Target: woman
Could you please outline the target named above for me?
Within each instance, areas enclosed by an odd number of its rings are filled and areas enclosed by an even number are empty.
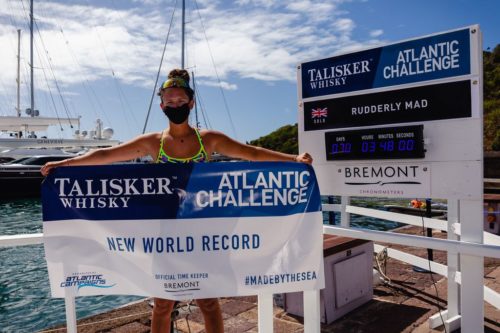
[[[189,73],[184,70],[174,69],[169,74],[168,78],[162,85],[158,94],[161,99],[161,108],[169,120],[169,127],[161,132],[145,134],[125,143],[115,147],[99,149],[80,156],[56,162],[49,162],[42,167],[41,172],[46,176],[52,168],[61,166],[90,165],[106,164],[115,162],[131,160],[148,155],[156,158],[156,163],[171,163],[208,162],[213,151],[230,157],[254,161],[292,161],[312,164],[312,158],[307,152],[296,156],[240,143],[217,131],[209,130],[199,130],[190,126],[188,122],[189,114],[194,105],[194,92],[189,85]],[[223,323],[221,310],[217,298],[201,299],[196,301],[203,314],[207,333],[218,333],[223,332]],[[171,300],[155,298],[152,317],[152,327],[151,332],[170,332],[170,316],[175,302]]]

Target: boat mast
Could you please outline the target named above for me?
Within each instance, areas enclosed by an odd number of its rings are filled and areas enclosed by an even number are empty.
[[[184,69],[185,67],[184,57],[185,51],[185,0],[183,0],[182,3],[182,31],[181,33],[182,37],[181,56],[181,68]]]
[[[17,108],[16,106],[17,116],[19,117],[21,116],[20,103],[20,46],[21,30],[19,29],[17,30],[18,34],[18,46],[17,65],[17,80],[16,78],[17,84]]]
[[[30,0],[30,66],[31,72],[30,70],[31,78],[31,117],[35,117],[34,93],[34,73],[33,52],[33,0]]]

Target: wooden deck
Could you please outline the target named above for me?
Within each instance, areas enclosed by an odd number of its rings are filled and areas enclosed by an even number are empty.
[[[386,275],[390,278],[390,282],[374,286],[374,296],[372,300],[329,325],[322,325],[322,333],[379,332],[389,333],[410,332],[444,332],[442,326],[436,330],[431,330],[428,325],[428,318],[446,306],[447,280],[439,275],[415,272],[411,266],[389,258],[385,263]],[[149,332],[151,309],[149,299],[145,300],[105,313],[78,320],[78,332],[95,332],[134,333]],[[222,298],[221,304],[226,332],[257,332],[257,297]],[[175,322],[178,332],[204,333],[202,314],[198,308],[186,306],[180,309],[180,313]],[[274,306],[274,332],[288,333],[293,332],[303,332],[302,318],[289,315],[280,307]],[[500,293],[500,260],[485,258],[485,285]],[[500,332],[500,311],[485,302],[485,332]],[[427,254],[426,249],[403,246],[391,245],[391,247],[426,258]],[[434,261],[446,264],[446,253],[441,251],[433,251]],[[413,227],[403,227],[398,232],[413,234],[422,234],[421,228]],[[65,332],[64,327],[55,327],[43,332]],[[446,234],[434,231],[433,237],[446,238]]]

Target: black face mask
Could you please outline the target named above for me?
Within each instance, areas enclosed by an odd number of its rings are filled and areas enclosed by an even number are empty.
[[[172,107],[166,106],[162,108],[163,111],[170,121],[174,123],[175,124],[180,124],[184,122],[188,117],[190,112],[190,109],[188,103],[185,104],[176,108]]]

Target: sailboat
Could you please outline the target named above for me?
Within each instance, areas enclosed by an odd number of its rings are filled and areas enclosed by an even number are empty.
[[[61,160],[85,152],[90,148],[109,147],[118,145],[120,141],[111,139],[114,132],[112,128],[104,128],[101,120],[97,118],[95,128],[90,131],[80,130],[80,118],[66,118],[44,117],[39,115],[39,111],[35,109],[33,69],[33,0],[30,0],[30,51],[31,107],[26,109],[26,116],[21,115],[19,91],[20,81],[19,75],[20,69],[20,30],[18,30],[18,55],[17,84],[17,116],[0,116],[0,132],[8,135],[0,138],[0,178],[0,198],[26,197],[39,196],[41,183],[44,177],[40,174],[40,167],[48,161]],[[38,135],[39,132],[46,131],[51,126],[61,126],[68,125],[72,128],[76,128],[72,139],[54,138]]]

